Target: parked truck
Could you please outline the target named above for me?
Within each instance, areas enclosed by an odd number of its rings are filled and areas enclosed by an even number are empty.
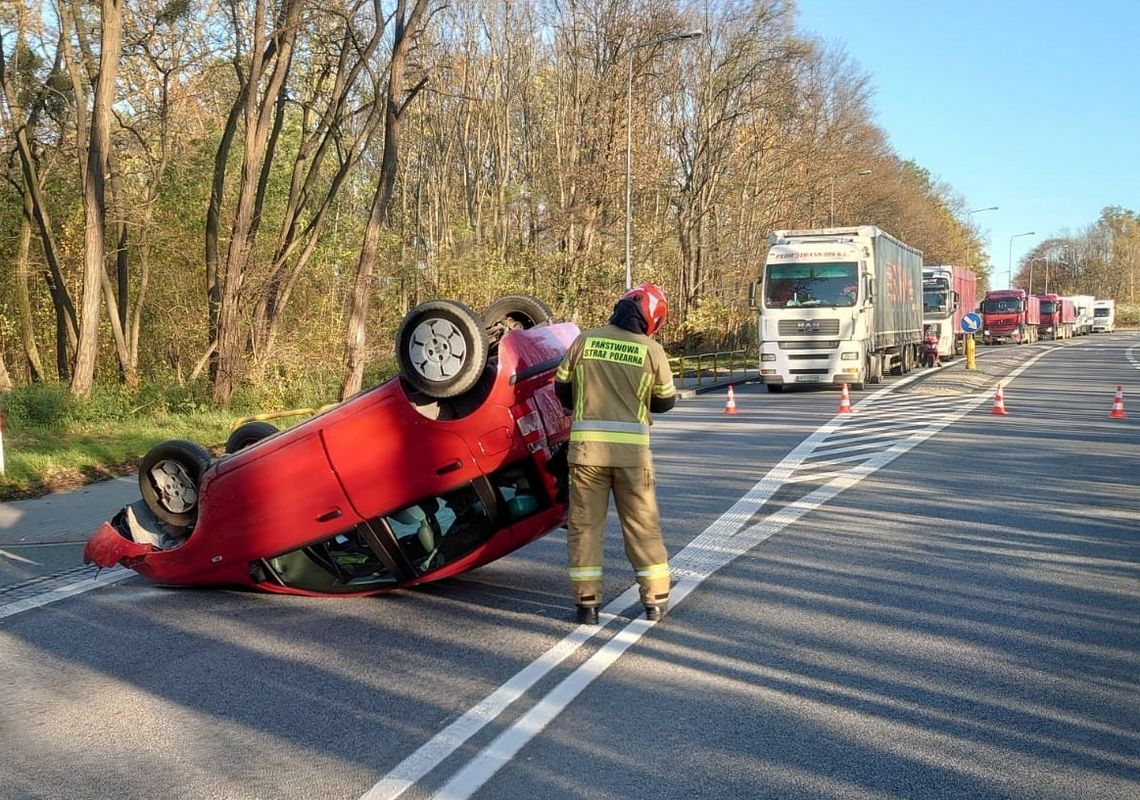
[[[1085,335],[1092,332],[1093,316],[1093,304],[1095,300],[1094,296],[1084,295],[1075,295],[1064,298],[1074,302],[1076,317],[1074,324],[1074,334],[1078,336]]]
[[[922,336],[922,253],[872,225],[804,230],[773,231],[762,277],[759,328],[761,377],[769,392],[780,392],[787,385],[848,384],[855,389],[879,382],[886,369],[901,376],[919,364]]]
[[[1092,332],[1097,332],[1112,333],[1115,329],[1115,301],[1111,299],[1099,299],[1094,301],[1092,308],[1093,320],[1091,328]]]
[[[938,356],[941,360],[964,354],[966,334],[962,330],[961,324],[964,314],[974,311],[976,304],[976,277],[972,270],[957,266],[944,265],[923,267],[923,317],[924,329],[932,333],[937,339]]]
[[[1055,340],[1071,338],[1074,334],[1074,329],[1076,321],[1076,310],[1073,302],[1054,293],[1045,293],[1037,296],[1040,304],[1040,313],[1039,336],[1043,339],[1047,338]]]
[[[1007,341],[1019,344],[1037,342],[1040,319],[1040,305],[1038,297],[1029,294],[1023,289],[990,290],[981,304],[983,327],[983,340],[986,345]]]

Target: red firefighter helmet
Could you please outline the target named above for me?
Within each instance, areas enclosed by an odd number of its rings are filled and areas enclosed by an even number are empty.
[[[663,326],[666,320],[668,308],[666,297],[663,291],[659,286],[652,284],[644,284],[632,288],[625,293],[622,299],[632,300],[639,308],[647,326],[646,334],[651,336]]]

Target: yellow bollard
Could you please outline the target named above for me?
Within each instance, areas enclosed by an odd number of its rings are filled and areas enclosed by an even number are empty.
[[[975,357],[975,342],[973,336],[971,335],[966,338],[965,342],[966,370],[976,370]]]

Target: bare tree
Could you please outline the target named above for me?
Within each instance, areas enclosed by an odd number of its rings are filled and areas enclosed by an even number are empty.
[[[224,264],[218,275],[218,308],[216,334],[217,356],[213,396],[219,403],[228,403],[244,368],[241,316],[242,289],[257,230],[259,198],[264,197],[264,182],[271,159],[267,158],[277,102],[288,75],[298,31],[304,0],[283,0],[279,12],[270,25],[264,0],[256,0],[252,25],[253,38],[248,69],[238,94],[240,102],[233,107],[243,124],[244,138],[242,164],[228,249]],[[227,132],[232,140],[233,128],[227,124]]]
[[[384,131],[382,155],[377,186],[371,205],[356,275],[346,330],[344,365],[340,396],[345,399],[358,391],[362,385],[365,356],[365,326],[371,294],[371,286],[381,233],[386,226],[398,169],[399,142],[404,113],[426,83],[427,77],[423,76],[409,89],[404,88],[409,54],[416,39],[430,18],[430,0],[412,0],[410,9],[407,0],[398,0],[392,19],[392,50],[388,67],[388,78],[384,101]]]
[[[106,203],[104,193],[107,161],[110,145],[110,126],[115,79],[121,48],[122,0],[101,0],[101,37],[98,75],[95,81],[93,107],[84,178],[84,209],[85,225],[83,293],[75,367],[70,384],[72,394],[85,397],[91,391],[97,354],[100,310],[100,291],[110,288],[104,265]]]
[[[4,120],[13,137],[22,175],[18,184],[25,210],[35,222],[47,268],[45,279],[52,299],[56,321],[56,366],[60,378],[66,380],[71,373],[70,350],[78,340],[78,325],[75,309],[63,275],[56,234],[44,194],[40,162],[36,154],[34,133],[39,114],[47,102],[51,80],[42,82],[34,92],[30,87],[15,84],[12,72],[24,78],[27,83],[34,83],[32,67],[26,63],[31,60],[32,52],[26,41],[25,15],[18,12],[12,59],[7,55],[3,35],[0,35],[0,91],[3,95]],[[56,47],[56,63],[47,72],[51,77],[58,74],[61,47]]]

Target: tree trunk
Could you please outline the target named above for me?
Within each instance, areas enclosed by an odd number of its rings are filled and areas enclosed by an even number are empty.
[[[243,338],[240,327],[242,286],[254,243],[261,176],[275,110],[275,102],[288,75],[293,47],[298,31],[302,0],[286,0],[273,33],[275,47],[265,51],[274,61],[270,74],[266,78],[262,47],[262,19],[253,20],[256,30],[252,51],[254,58],[249,71],[243,113],[245,124],[245,145],[235,213],[226,260],[220,283],[221,290],[217,324],[217,355],[213,397],[216,402],[228,404],[244,370]]]
[[[20,224],[16,262],[16,278],[15,287],[21,327],[21,335],[25,359],[28,366],[30,380],[35,384],[46,380],[36,340],[34,324],[32,315],[29,285],[30,281],[29,257],[33,209],[31,195],[25,185],[23,192],[24,212]]]
[[[122,0],[102,0],[100,63],[95,89],[84,184],[84,209],[85,221],[83,293],[76,359],[70,387],[72,394],[83,398],[89,394],[92,386],[97,353],[102,281],[106,280],[104,261],[104,242],[105,207],[104,186],[109,147],[113,93],[121,47]]]
[[[342,401],[359,391],[362,385],[365,355],[367,311],[380,234],[387,221],[387,214],[397,174],[399,137],[402,114],[425,84],[426,79],[422,80],[401,100],[403,79],[406,69],[408,53],[414,36],[418,33],[428,4],[427,0],[413,0],[414,6],[405,20],[407,0],[399,0],[393,18],[393,46],[385,102],[385,123],[383,151],[379,180],[370,211],[356,277],[346,332],[344,366],[340,396]]]

